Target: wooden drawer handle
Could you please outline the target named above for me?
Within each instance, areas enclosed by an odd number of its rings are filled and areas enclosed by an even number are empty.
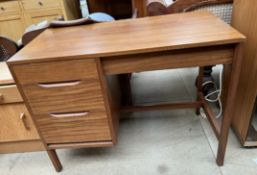
[[[42,88],[53,88],[64,87],[75,86],[81,83],[81,81],[71,81],[73,82],[69,82],[55,83],[39,83],[38,86]]]
[[[25,129],[27,130],[31,129],[30,128],[27,123],[26,121],[26,117],[25,113],[21,113],[20,116],[20,118],[23,124]]]
[[[84,117],[88,115],[90,113],[88,112],[79,112],[77,113],[50,113],[50,117],[51,116],[55,118],[62,118],[77,117]]]

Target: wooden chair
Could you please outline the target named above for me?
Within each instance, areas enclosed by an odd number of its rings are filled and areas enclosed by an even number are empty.
[[[35,24],[34,24],[30,26],[27,28],[26,28],[25,32],[22,37],[20,43],[20,45],[24,46],[31,42],[34,39],[41,33],[45,30],[50,27],[50,23],[52,22],[44,21],[39,22],[41,23]],[[64,21],[64,18],[61,16],[59,16],[55,18],[54,21]]]
[[[16,42],[15,42],[8,38],[1,36],[0,37],[0,61],[6,61],[8,59],[17,52],[19,48]]]
[[[210,9],[221,12],[222,13],[228,13],[230,12],[226,10],[231,10],[232,8],[231,2],[232,4],[234,0],[145,0],[147,1],[146,5],[147,13],[148,16],[153,16],[166,14],[177,13],[192,11],[202,9],[210,10]],[[228,5],[224,10],[223,12],[220,11],[220,8],[225,5]]]
[[[44,27],[39,29],[35,29],[27,32],[22,36],[21,42],[22,46],[24,46],[28,44],[29,43],[34,39],[41,33],[49,27],[48,25]]]

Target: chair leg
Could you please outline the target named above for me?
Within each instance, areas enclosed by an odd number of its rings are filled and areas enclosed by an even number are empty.
[[[228,138],[229,130],[232,122],[234,103],[236,99],[236,93],[239,80],[242,58],[242,48],[239,44],[236,48],[233,60],[232,67],[230,73],[230,77],[228,86],[228,90],[226,95],[225,106],[222,122],[220,135],[219,139],[219,143],[217,157],[216,161],[219,166],[221,166],[224,164],[224,160],[225,154]]]
[[[199,92],[202,92],[202,86],[204,75],[204,67],[199,67],[199,71],[198,76],[196,80],[197,94],[197,101],[201,100],[200,99],[199,95],[198,97]],[[198,108],[196,108],[196,114],[199,115],[200,113],[200,107]]]
[[[133,103],[132,100],[131,83],[130,84],[132,74],[121,74],[118,76],[120,85],[121,93],[121,100],[122,106],[132,106]]]
[[[53,164],[56,171],[56,172],[60,172],[62,170],[62,166],[57,155],[55,150],[47,150],[47,151],[49,157],[52,162],[52,164]]]

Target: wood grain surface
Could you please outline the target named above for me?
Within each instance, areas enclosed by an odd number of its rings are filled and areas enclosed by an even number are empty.
[[[9,65],[30,111],[33,115],[33,119],[37,125],[50,157],[57,171],[62,170],[54,149],[64,144],[68,147],[86,145],[87,142],[93,142],[94,146],[111,141],[115,145],[117,136],[118,120],[117,114],[119,111],[115,101],[116,97],[112,95],[116,88],[112,88],[109,76],[120,73],[131,73],[142,69],[139,65],[146,65],[143,70],[149,70],[193,66],[202,66],[214,64],[232,64],[233,66],[224,116],[219,136],[219,147],[217,157],[218,166],[223,164],[228,133],[231,124],[233,104],[241,60],[239,49],[234,52],[235,47],[239,48],[238,44],[244,41],[245,37],[234,29],[213,15],[207,12],[194,12],[188,13],[135,19],[123,20],[115,22],[95,24],[84,26],[46,30],[10,60]],[[189,107],[194,106],[198,108],[200,104],[174,104],[178,107]],[[152,60],[154,64],[143,64]],[[94,100],[101,96],[101,101]],[[94,104],[88,108],[87,104]],[[49,150],[50,145],[54,146]],[[214,116],[209,118],[213,120]]]
[[[86,59],[84,60],[80,60],[64,61],[62,60],[50,62],[44,62],[29,64],[15,65],[13,70],[19,81],[17,81],[21,88],[23,96],[29,107],[34,120],[45,143],[48,144],[73,143],[107,141],[112,142],[111,128],[106,110],[103,94],[97,69],[96,62],[94,59]]]
[[[19,83],[23,85],[29,84],[50,83],[58,83],[70,81],[91,80],[98,80],[98,73],[97,73],[95,60],[91,59],[87,59],[89,60],[82,60],[62,61],[62,60],[50,62],[46,62],[38,64],[28,64],[24,65],[14,66],[14,73],[19,76]]]
[[[3,104],[12,103],[23,102],[23,100],[16,86],[17,85],[6,85],[4,86],[0,86],[0,105]]]
[[[95,81],[82,81],[81,84],[71,87],[61,87],[53,88],[47,89],[49,88],[41,88],[36,85],[29,85],[23,86],[25,96],[29,103],[32,109],[33,114],[37,115],[51,112],[56,113],[65,112],[88,111],[93,111],[98,110],[105,111],[105,105],[104,107],[103,97],[100,86],[99,82]]]
[[[89,111],[88,116],[76,117],[71,117],[55,118],[49,115],[50,114],[38,115],[34,116],[35,119],[39,127],[39,129],[44,139],[47,144],[52,143],[71,143],[82,142],[111,141],[111,137],[110,130],[108,123],[107,117],[105,112]]]
[[[257,24],[256,20],[257,16],[257,1],[234,0],[233,20],[232,25],[238,30],[244,34],[248,38],[243,46],[244,48],[244,54],[242,64],[243,65],[241,71],[239,83],[239,87],[237,91],[236,98],[237,96],[235,107],[233,123],[234,129],[239,137],[243,146],[247,138],[248,130],[250,128],[252,119],[252,114],[257,94],[257,37],[256,33],[257,29]],[[256,142],[254,146],[257,146]]]
[[[18,104],[20,103],[16,104],[6,105],[1,105],[0,108],[0,121],[1,125],[0,130],[0,135],[1,137],[0,142],[23,141],[34,140],[38,140],[39,136],[32,121],[31,117],[26,108],[24,104]],[[21,113],[25,113],[25,121],[29,129],[26,129],[20,117]]]
[[[59,8],[61,4],[61,1],[57,0],[53,1],[54,0],[21,0],[23,6],[25,10],[36,10],[48,8]]]
[[[44,151],[45,149],[43,144],[41,140],[39,139],[37,140],[20,141],[10,142],[0,143],[0,154],[15,153],[31,152],[40,151]]]
[[[102,58],[103,67],[106,75],[126,73],[147,71],[165,69],[188,67],[202,66],[220,64],[229,64],[232,62],[233,54],[233,47],[229,46],[225,47],[224,46],[220,47],[216,46],[216,47],[201,48],[193,49],[189,49],[174,51],[169,51],[158,53],[160,52],[144,54],[139,54],[123,56],[110,57]],[[208,55],[208,57],[205,56]]]
[[[106,147],[112,147],[114,145],[112,141],[101,141],[97,142],[89,142],[73,143],[64,143],[52,144],[48,144],[48,148],[51,149],[79,149],[84,148],[99,147],[97,148]]]
[[[103,23],[75,27],[54,29],[49,29],[45,31],[37,38],[30,43],[28,48],[27,46],[9,60],[9,64],[21,63],[27,61],[31,62],[36,61],[57,60],[61,58],[90,58],[111,56],[132,54],[159,51],[198,47],[203,46],[235,43],[245,40],[244,36],[225,23],[221,20],[210,13],[206,12],[189,12],[191,13],[166,15],[153,17],[149,17],[116,21],[115,22]]]

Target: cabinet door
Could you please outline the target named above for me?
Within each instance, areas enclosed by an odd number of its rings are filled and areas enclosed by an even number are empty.
[[[18,41],[22,36],[24,32],[25,28],[24,23],[25,23],[24,18],[22,15],[23,14],[15,14],[13,15],[6,15],[0,16],[0,35],[10,38],[13,40]]]
[[[36,24],[40,22],[45,20],[50,21],[60,16],[63,16],[63,13],[61,9],[48,9],[50,10],[46,10],[34,11],[28,12],[25,14],[27,23],[31,25],[32,24]]]
[[[16,103],[18,104],[2,105],[0,107],[0,121],[1,125],[0,130],[0,143],[3,142],[19,141],[34,140],[38,140],[39,136],[37,132],[30,116],[24,104],[20,104]]]

